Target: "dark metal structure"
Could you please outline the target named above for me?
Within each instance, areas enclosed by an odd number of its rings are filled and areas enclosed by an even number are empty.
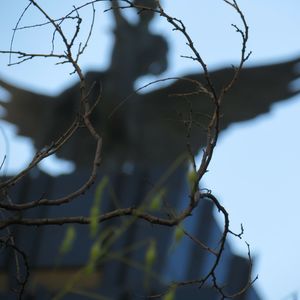
[[[63,255],[59,251],[65,237],[66,227],[62,228],[58,226],[36,227],[14,227],[14,235],[17,245],[28,254],[32,279],[30,284],[26,291],[28,299],[49,299],[73,280],[76,282],[71,291],[62,299],[90,299],[79,292],[87,290],[107,299],[139,299],[147,293],[158,293],[163,291],[164,284],[176,280],[184,280],[204,277],[214,263],[214,256],[194,243],[189,238],[183,237],[177,245],[174,235],[174,229],[150,225],[142,220],[131,223],[129,219],[118,219],[102,224],[100,230],[109,230],[109,236],[117,236],[118,228],[125,228],[124,232],[116,239],[109,251],[108,257],[98,265],[97,271],[91,275],[86,275],[83,271],[81,280],[75,280],[76,276],[88,263],[91,249],[95,241],[90,235],[90,226],[74,225],[76,236],[71,249],[67,254]],[[130,175],[124,173],[110,176],[110,187],[105,190],[102,201],[101,211],[105,212],[110,210],[115,198],[124,208],[138,202],[152,189],[151,182],[162,176],[163,170],[153,169],[147,174],[137,169]],[[12,190],[10,197],[26,202],[36,198],[42,195],[51,198],[57,197],[76,189],[89,173],[80,172],[79,175],[52,177],[46,174],[41,173],[37,176],[32,176]],[[209,202],[204,200],[194,212],[194,217],[186,220],[183,226],[188,232],[211,248],[217,248],[222,232],[213,215],[213,205]],[[228,242],[224,254],[217,271],[218,281],[227,285],[227,293],[233,293],[244,287],[247,282],[249,274],[249,263],[247,259],[234,254]],[[96,184],[86,194],[69,205],[49,207],[40,207],[30,211],[22,216],[45,218],[80,215],[88,216],[95,197]],[[187,200],[188,185],[181,166],[165,181],[164,186],[168,200],[172,198],[172,203],[167,203],[175,210],[180,209]],[[199,290],[193,286],[178,289],[176,299],[219,299],[218,293],[208,285]],[[0,277],[5,282],[12,288],[15,284],[14,256],[12,251],[2,251],[0,263],[2,271]],[[156,241],[157,249],[157,259],[153,267],[153,274],[146,285],[147,275],[145,268],[145,253],[151,240]],[[260,298],[252,287],[246,294],[238,299],[256,300]],[[6,299],[13,299],[15,295],[2,289],[0,295]],[[110,189],[115,187],[115,193]]]

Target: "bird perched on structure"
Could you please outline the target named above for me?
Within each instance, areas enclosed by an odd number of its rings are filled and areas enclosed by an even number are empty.
[[[212,103],[202,95],[177,96],[173,94],[189,93],[196,88],[191,82],[178,80],[166,87],[144,94],[135,94],[122,104],[118,106],[126,97],[132,93],[135,80],[144,74],[161,74],[167,67],[167,44],[162,36],[149,32],[149,24],[153,17],[151,12],[140,13],[138,24],[132,24],[124,17],[117,5],[113,11],[115,22],[115,45],[112,52],[111,64],[107,71],[86,73],[86,78],[88,85],[96,84],[90,96],[91,100],[95,97],[101,82],[102,92],[102,99],[92,116],[92,122],[103,136],[103,168],[107,170],[119,170],[127,160],[146,168],[160,164],[169,164],[185,151],[188,141],[195,153],[205,144],[207,117],[212,111]],[[79,99],[79,84],[76,84],[55,97],[35,93],[21,89],[0,79],[0,85],[11,93],[11,101],[2,104],[6,110],[5,120],[18,126],[19,134],[32,138],[36,148],[40,149],[61,135],[77,114]],[[294,68],[300,61],[300,57],[286,62],[243,69],[237,83],[224,100],[222,107],[221,130],[232,123],[251,119],[260,114],[268,112],[274,102],[286,100],[298,92],[289,89],[290,83],[299,77]],[[94,151],[94,142],[87,133],[85,128],[81,128],[67,144],[56,154],[60,157],[74,161],[80,167],[91,161]],[[210,73],[215,86],[220,87],[232,77],[232,68],[223,68]],[[203,74],[191,74],[183,77],[204,82]],[[186,119],[192,124],[190,133],[187,138]],[[135,3],[145,3],[141,0]],[[112,2],[118,5],[118,0]]]

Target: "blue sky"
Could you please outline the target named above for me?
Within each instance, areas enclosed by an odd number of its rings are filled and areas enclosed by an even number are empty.
[[[221,135],[209,172],[205,178],[205,185],[215,193],[230,212],[232,228],[238,231],[241,222],[245,229],[245,238],[251,245],[252,252],[256,260],[256,271],[259,275],[258,288],[264,300],[284,300],[294,292],[300,292],[300,262],[299,257],[300,249],[299,224],[298,220],[300,207],[299,195],[300,145],[298,130],[300,126],[300,95],[288,101],[274,105],[270,113],[259,117],[254,120],[233,125]],[[250,39],[248,49],[254,52],[247,64],[254,65],[285,60],[300,55],[300,45],[299,36],[300,20],[299,16],[300,4],[298,0],[278,1],[280,0],[250,1],[239,1],[250,26]],[[236,62],[240,54],[239,38],[229,24],[234,23],[241,23],[233,11],[220,0],[188,0],[162,1],[167,11],[183,20],[197,47],[211,69],[226,66]],[[54,66],[55,61],[39,60],[8,68],[6,56],[0,56],[0,76],[22,86],[29,87],[40,92],[56,94],[76,79],[67,75],[70,70],[67,66]],[[111,22],[108,14],[103,15],[104,4],[98,7],[98,20],[90,47],[81,61],[84,70],[104,68],[109,65],[108,56],[112,42],[110,38]],[[170,68],[163,76],[171,76],[199,71],[198,67],[194,62],[178,57],[182,54],[190,54],[179,34],[170,30],[170,26],[160,21],[153,24],[153,30],[166,35],[171,48],[169,59]],[[2,122],[1,128],[9,140],[9,154],[8,171],[15,171],[25,165],[32,154],[32,148],[28,139],[15,136],[15,128]],[[23,0],[11,0],[1,4],[0,21],[2,32],[0,43],[0,49],[8,49],[13,28],[27,1]],[[29,33],[23,32],[18,33],[15,42],[16,49],[34,50],[46,49],[49,44],[49,34],[41,29]],[[68,8],[73,1],[64,1],[52,0],[48,7],[52,13]],[[234,250],[239,253],[246,253],[246,248],[243,242],[233,239]],[[23,23],[33,23],[39,19],[34,12],[29,12]],[[3,136],[0,135],[0,156],[5,153]],[[152,78],[143,78],[138,83],[139,85]],[[52,172],[58,169],[51,167]],[[85,13],[90,16],[89,11]]]

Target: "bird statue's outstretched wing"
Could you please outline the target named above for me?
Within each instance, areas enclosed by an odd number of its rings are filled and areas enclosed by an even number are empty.
[[[58,95],[54,97],[36,93],[20,88],[0,79],[0,86],[6,90],[10,95],[9,101],[4,101],[0,99],[0,106],[4,107],[4,120],[17,126],[19,135],[25,136],[31,138],[36,149],[40,150],[58,139],[69,127],[75,119],[79,112],[80,96],[80,83],[75,84]],[[111,81],[110,73],[94,72],[90,72],[86,74],[87,88],[93,87],[89,95],[92,103],[94,103],[99,95],[101,89],[99,83],[103,84],[103,96],[101,93],[101,100],[99,104],[92,114],[92,123],[99,131],[104,140],[104,146],[105,153],[109,153],[108,157],[110,162],[123,160],[124,154],[128,148],[128,142],[126,139],[126,131],[124,123],[121,119],[126,116],[122,107],[116,114],[114,119],[110,119],[109,115],[114,108],[121,99],[117,89]],[[91,162],[95,149],[95,142],[92,138],[88,130],[84,126],[80,126],[68,142],[56,153],[58,157],[64,158],[73,161],[78,165],[86,165]],[[118,156],[123,157],[118,159]]]
[[[224,128],[232,123],[237,122],[244,121],[255,118],[257,116],[268,112],[273,104],[280,101],[287,100],[299,93],[300,90],[293,89],[290,84],[300,77],[299,69],[300,57],[286,62],[275,64],[246,68],[243,69],[237,82],[224,101],[223,106],[223,114],[222,127]],[[225,69],[215,72],[216,76],[217,77],[223,78],[223,72],[229,72]]]
[[[25,89],[20,88],[1,79],[0,80],[0,86],[8,92],[10,97],[9,101],[4,101],[0,98],[0,105],[5,108],[4,120],[17,126],[18,134],[24,136],[31,138],[34,142],[35,146],[38,148],[45,146],[46,140],[45,131],[43,128],[45,121],[50,121],[53,114],[55,99],[46,95],[35,93]]]
[[[148,161],[155,160],[162,161],[173,160],[181,153],[187,150],[186,144],[190,143],[195,154],[206,144],[206,127],[210,116],[213,110],[213,105],[209,99],[201,95],[190,95],[198,86],[185,80],[177,80],[172,84],[166,87],[144,95],[137,101],[138,107],[136,114],[139,126],[141,143],[143,157],[148,157]],[[283,63],[244,68],[241,73],[236,83],[224,98],[221,108],[221,131],[233,123],[252,119],[269,111],[272,104],[276,102],[286,100],[300,92],[291,88],[291,83],[299,77],[299,69],[300,57]],[[214,85],[218,88],[227,83],[233,75],[233,69],[225,68],[210,73]],[[182,77],[205,82],[203,74],[193,74]]]

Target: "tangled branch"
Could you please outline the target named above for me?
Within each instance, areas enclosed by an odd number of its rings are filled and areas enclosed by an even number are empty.
[[[14,30],[12,43],[17,31],[48,25],[52,25],[53,30],[52,41],[52,48],[50,53],[28,53],[21,51],[0,51],[0,53],[10,55],[9,65],[24,63],[26,61],[37,58],[53,58],[58,60],[57,64],[70,63],[80,82],[80,92],[79,109],[70,127],[55,141],[36,154],[28,166],[18,174],[0,183],[1,197],[0,208],[5,211],[16,212],[21,212],[41,206],[51,206],[66,205],[83,194],[92,186],[95,181],[101,161],[102,139],[101,135],[93,125],[91,115],[96,106],[101,100],[101,90],[97,99],[90,99],[91,91],[94,87],[88,89],[85,76],[82,71],[78,62],[88,45],[93,30],[95,17],[95,4],[101,0],[90,1],[80,6],[75,7],[66,15],[58,19],[53,18],[34,0],[30,0],[30,4],[25,8]],[[216,269],[222,257],[228,233],[241,238],[242,234],[236,234],[231,231],[229,225],[229,214],[212,193],[208,192],[202,192],[199,187],[201,180],[207,171],[217,143],[220,130],[221,110],[221,105],[226,93],[231,89],[236,82],[244,65],[251,53],[246,50],[249,29],[244,16],[236,1],[223,0],[237,13],[242,21],[243,28],[232,25],[242,38],[241,49],[241,55],[238,67],[234,69],[234,73],[230,81],[219,91],[215,87],[209,69],[200,53],[196,48],[183,22],[179,19],[169,15],[158,1],[156,7],[137,5],[133,1],[123,0],[121,5],[117,7],[113,4],[107,11],[115,9],[125,9],[136,8],[139,14],[147,12],[155,13],[172,25],[174,31],[179,32],[185,39],[186,44],[192,52],[192,56],[184,56],[198,63],[204,74],[204,82],[185,78],[180,78],[196,86],[196,90],[190,93],[178,94],[185,97],[191,95],[195,96],[204,94],[212,102],[214,107],[207,128],[206,145],[203,150],[200,165],[197,167],[191,147],[187,145],[188,151],[191,158],[194,175],[188,202],[185,208],[176,214],[169,214],[165,218],[145,211],[143,203],[140,207],[119,208],[98,215],[96,219],[99,224],[110,220],[127,216],[142,220],[152,224],[170,227],[176,227],[183,223],[193,212],[201,200],[208,198],[224,217],[224,227],[218,250],[212,249],[185,231],[187,236],[200,247],[214,255],[214,262],[209,272],[202,278],[186,281],[175,282],[169,285],[163,293],[151,296],[151,298],[161,297],[173,288],[191,285],[204,286],[211,278],[213,287],[217,290],[222,299],[237,297],[249,289],[255,280],[251,280],[252,262],[249,245],[247,243],[250,268],[249,280],[243,289],[232,295],[227,295],[223,288],[219,285],[216,274]],[[8,192],[11,187],[17,184],[35,167],[44,159],[54,154],[65,145],[80,127],[85,127],[96,143],[91,173],[87,181],[83,183],[79,189],[56,199],[49,199],[45,198],[23,203],[15,203],[8,200]],[[27,218],[13,215],[12,217],[0,219],[0,229],[4,229],[12,225],[37,226],[75,224],[91,224],[92,217],[77,216],[56,218]],[[80,42],[78,47],[74,50],[81,28],[82,19],[79,11],[86,6],[92,6],[92,19],[89,32],[84,43]],[[33,25],[19,27],[20,21],[30,6],[35,7],[40,14],[44,16],[45,22]],[[17,251],[23,258],[27,271],[24,281],[20,282],[21,286],[20,298],[22,294],[29,275],[26,255],[15,246],[0,240],[1,243]],[[76,22],[75,29],[72,37],[68,39],[62,28],[62,23],[70,19]],[[63,53],[55,53],[55,43],[57,35],[63,43],[65,48]],[[193,124],[191,111],[187,125],[187,137]],[[173,79],[169,78],[148,83],[145,87],[158,82]],[[11,62],[11,55],[17,55],[18,62]],[[112,114],[128,99],[126,98],[113,110]]]

